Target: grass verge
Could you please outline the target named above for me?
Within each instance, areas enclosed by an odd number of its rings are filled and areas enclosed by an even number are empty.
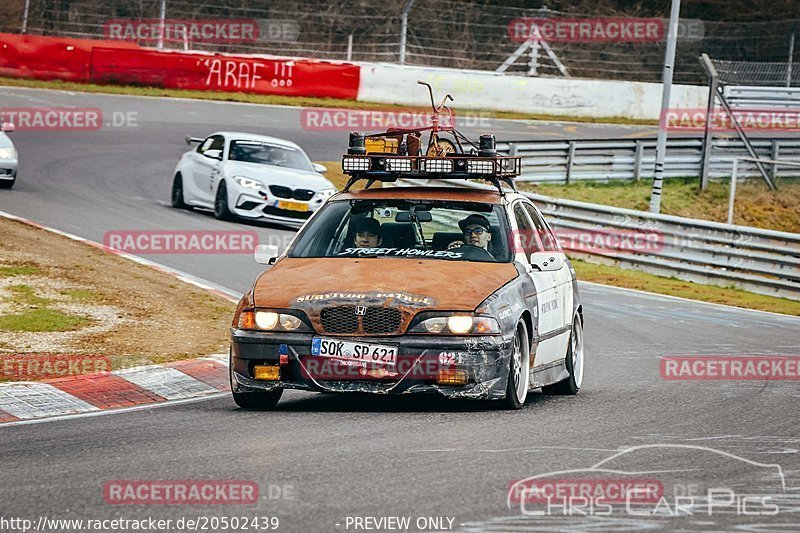
[[[193,286],[179,282],[174,277],[103,251],[19,222],[0,218],[0,329],[0,381],[19,379],[6,374],[2,362],[6,357],[15,360],[45,355],[53,357],[108,357],[113,369],[171,361],[227,352],[230,319],[235,305]],[[56,375],[26,376],[25,379],[47,379]]]
[[[193,99],[306,107],[319,107],[366,110],[388,110],[419,109],[401,105],[361,102],[343,99],[238,93],[219,91],[202,91],[133,86],[88,84],[55,80],[49,81],[0,77],[0,86],[23,87],[82,92],[139,96],[189,98]],[[584,123],[602,123],[632,125],[657,125],[657,120],[645,120],[620,117],[584,117],[531,113],[506,112],[483,110],[469,110],[452,107],[456,115],[479,113],[486,118],[580,122]]]

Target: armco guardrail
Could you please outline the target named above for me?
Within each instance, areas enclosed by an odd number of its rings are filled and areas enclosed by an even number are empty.
[[[728,85],[723,88],[723,94],[732,108],[769,109],[796,109],[800,108],[800,88],[796,87],[752,86],[736,86]]]
[[[605,180],[610,179],[637,180],[654,176],[656,139],[604,139],[600,140],[512,141],[498,142],[498,151],[522,157],[522,175],[518,181],[545,182],[570,182],[580,180]],[[668,139],[664,174],[664,178],[687,177],[696,177],[700,175],[702,158],[702,137],[682,137]],[[729,178],[734,157],[750,157],[740,139],[714,139],[710,162],[710,177],[715,178]],[[800,160],[800,138],[752,138],[751,142],[759,156],[771,159]],[[740,177],[759,177],[757,168],[751,163],[742,163],[738,173]],[[798,170],[783,168],[769,169],[775,177],[798,176]]]
[[[602,262],[706,284],[733,286],[758,293],[800,300],[800,234],[775,231],[612,207],[556,198],[530,193],[522,193],[536,203],[556,232],[594,237],[601,234],[624,235],[632,233],[659,235],[659,246],[637,250],[619,250],[583,248],[568,250],[572,256],[589,256]],[[458,180],[446,182],[448,186],[458,185],[485,189],[482,184]],[[398,185],[429,184],[428,180],[402,180]]]

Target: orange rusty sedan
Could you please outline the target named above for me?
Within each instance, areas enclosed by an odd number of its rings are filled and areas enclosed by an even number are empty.
[[[400,156],[359,151],[365,139],[354,138],[342,165],[352,178],[343,191],[332,196],[308,221],[281,256],[276,247],[262,246],[255,258],[273,267],[261,274],[239,303],[232,324],[230,375],[234,401],[243,408],[275,408],[284,389],[326,392],[392,394],[431,393],[448,397],[496,400],[498,406],[519,410],[533,387],[552,394],[576,394],[582,385],[584,364],[583,319],[575,273],[549,226],[533,202],[515,191],[509,178],[519,169],[519,159],[456,153],[440,156]],[[431,186],[388,187],[350,191],[351,184],[360,179],[385,182],[421,177],[448,180],[480,177],[495,185],[495,189]],[[489,162],[471,173],[466,170],[481,162]]]

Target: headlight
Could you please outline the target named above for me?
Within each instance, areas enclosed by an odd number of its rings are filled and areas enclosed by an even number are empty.
[[[469,316],[454,315],[449,317],[447,323],[448,328],[452,333],[459,334],[465,334],[469,332],[472,328],[473,322],[473,318]]]
[[[466,335],[469,334],[496,334],[500,333],[499,325],[496,319],[489,317],[460,314],[461,315],[449,315],[435,316],[422,320],[409,331],[409,333]]]
[[[0,148],[0,159],[4,159],[8,160],[17,158],[16,157],[16,150],[12,148]]]
[[[336,189],[326,189],[321,191],[320,190],[317,194],[317,195],[322,201],[326,201],[329,198],[334,194],[336,193]]]
[[[275,330],[279,320],[279,314],[274,312],[256,311],[255,314],[255,322],[258,328],[266,330]]]
[[[235,176],[234,179],[241,187],[254,190],[260,190],[263,188],[263,184],[259,181],[249,178],[241,176]]]
[[[280,310],[245,310],[240,314],[238,326],[241,329],[267,331],[290,331],[294,332],[305,331],[311,331],[309,327],[297,316],[288,312],[280,312]]]

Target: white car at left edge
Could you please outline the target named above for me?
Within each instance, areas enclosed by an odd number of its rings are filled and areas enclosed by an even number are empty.
[[[15,126],[11,123],[2,123],[0,126],[0,188],[8,189],[12,188],[15,182],[18,168],[18,153],[12,141],[6,134],[15,131]]]
[[[300,146],[292,142],[274,137],[238,132],[216,132],[203,139],[186,136],[187,145],[198,144],[197,148],[183,154],[174,171],[171,198],[172,206],[178,208],[198,207],[212,209],[216,218],[225,220],[236,218],[267,221],[298,228],[336,191],[335,186],[321,174],[326,168],[311,161]]]

